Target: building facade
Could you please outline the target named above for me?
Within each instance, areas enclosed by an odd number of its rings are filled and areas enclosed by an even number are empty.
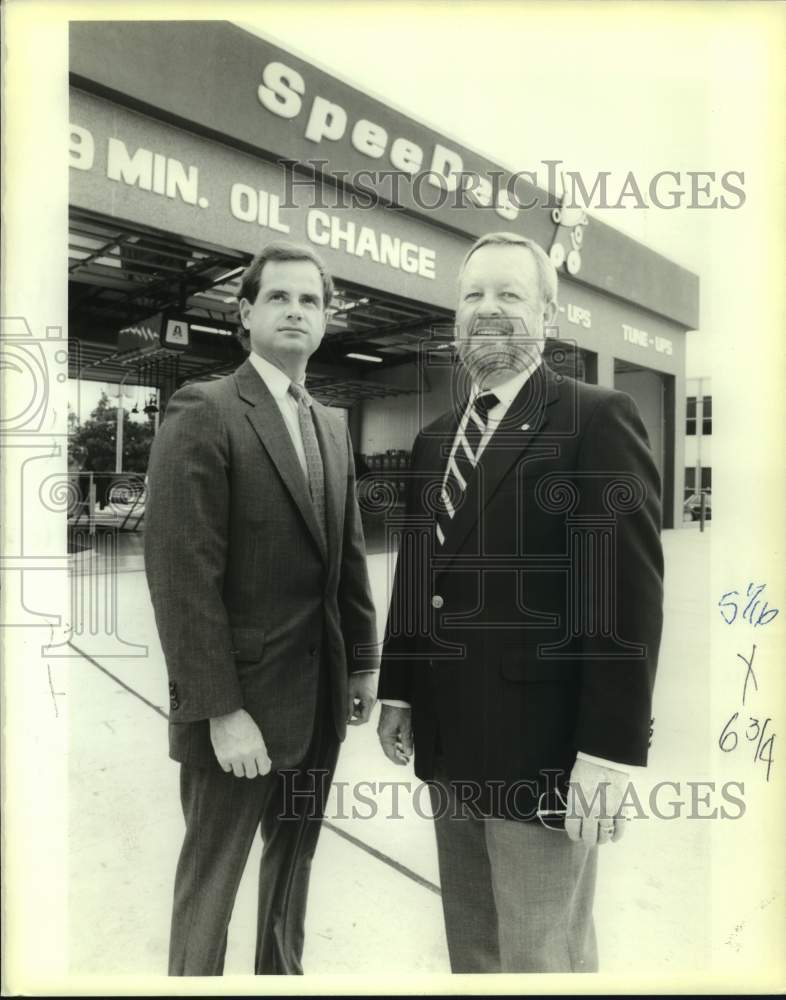
[[[310,365],[310,388],[321,400],[345,410],[356,452],[380,467],[385,460],[394,479],[419,428],[450,406],[452,317],[458,269],[469,245],[486,231],[511,230],[532,237],[550,254],[560,273],[560,311],[546,351],[551,363],[591,382],[622,389],[634,397],[644,420],[664,484],[664,526],[679,526],[686,487],[684,471],[700,460],[686,452],[685,339],[698,322],[697,276],[580,211],[568,210],[524,175],[512,175],[485,158],[290,53],[227,22],[141,22],[72,22],[70,42],[70,344],[71,376],[159,386],[163,400],[186,379],[214,377],[234,368],[243,357],[233,336],[238,274],[266,241],[284,238],[314,245],[336,278],[337,290],[324,343]]]
[[[691,512],[697,505],[697,498],[703,493],[711,499],[712,487],[712,398],[711,379],[707,377],[691,377],[686,379],[685,461],[684,476],[684,500],[688,507],[685,511],[685,520],[689,520]],[[705,509],[709,503],[705,499]]]

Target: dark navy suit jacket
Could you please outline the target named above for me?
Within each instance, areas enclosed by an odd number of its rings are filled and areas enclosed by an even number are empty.
[[[662,625],[662,553],[660,541],[660,484],[644,427],[630,396],[556,375],[543,363],[524,385],[489,442],[440,549],[433,533],[436,500],[462,408],[443,416],[420,433],[413,448],[405,528],[402,533],[382,663],[379,698],[404,700],[412,704],[416,774],[425,781],[433,778],[435,751],[439,739],[448,778],[476,782],[528,783],[539,790],[549,785],[543,773],[557,770],[566,781],[578,750],[632,766],[646,763],[651,721],[651,700]]]

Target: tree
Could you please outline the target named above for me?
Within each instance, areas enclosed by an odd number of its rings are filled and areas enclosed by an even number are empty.
[[[111,405],[106,393],[102,393],[98,403],[87,421],[79,425],[75,415],[69,414],[69,460],[86,472],[114,472],[116,459],[117,407]],[[147,470],[150,448],[155,434],[152,418],[146,423],[138,423],[131,420],[126,409],[123,418],[123,471],[144,474]]]

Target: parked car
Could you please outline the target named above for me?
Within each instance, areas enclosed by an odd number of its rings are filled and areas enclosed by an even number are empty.
[[[683,519],[694,521],[700,520],[701,514],[702,493],[693,493],[684,501],[683,510]],[[711,491],[704,491],[705,515],[705,520],[711,520]]]

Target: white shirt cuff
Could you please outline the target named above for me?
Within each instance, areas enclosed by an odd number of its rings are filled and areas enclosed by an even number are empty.
[[[581,759],[586,761],[624,774],[629,773],[626,766],[616,762],[579,751],[577,753],[577,759]]]
[[[405,701],[388,699],[379,699],[380,703],[391,707],[402,708],[411,708],[411,704]]]

